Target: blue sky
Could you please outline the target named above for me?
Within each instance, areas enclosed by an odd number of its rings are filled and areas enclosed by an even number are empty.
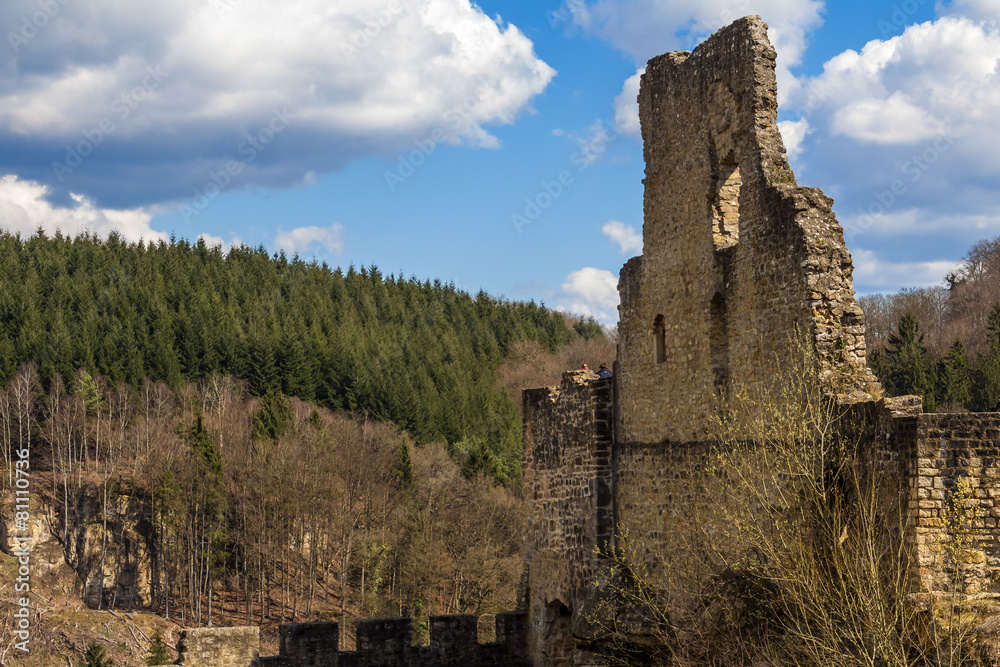
[[[735,17],[756,13],[764,17],[777,50],[782,133],[800,184],[822,187],[833,199],[855,260],[855,286],[859,294],[937,284],[974,241],[1000,235],[1000,4],[993,0],[916,0],[823,2],[816,0],[565,0],[560,4],[450,0],[288,0],[174,0],[170,2],[95,0],[6,0],[0,14],[0,225],[11,231],[119,232],[130,239],[204,236],[210,243],[263,245],[337,266],[376,264],[383,272],[451,281],[463,289],[537,301],[612,323],[617,319],[615,284],[622,263],[641,250],[643,164],[634,103],[639,73],[648,57],[691,47]]]

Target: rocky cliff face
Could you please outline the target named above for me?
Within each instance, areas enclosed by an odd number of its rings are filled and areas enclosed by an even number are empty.
[[[53,594],[78,595],[88,607],[131,609],[149,603],[154,593],[154,559],[152,555],[153,527],[149,520],[149,506],[147,500],[109,482],[106,515],[102,513],[104,489],[101,485],[85,484],[69,493],[68,504],[61,488],[54,497],[51,488],[41,490],[41,480],[34,490],[27,530],[15,530],[12,501],[0,504],[0,550],[8,554],[12,552],[14,535],[30,537],[31,579],[46,588],[55,587]],[[71,590],[66,590],[69,580],[73,581]],[[62,520],[68,514],[68,523]]]

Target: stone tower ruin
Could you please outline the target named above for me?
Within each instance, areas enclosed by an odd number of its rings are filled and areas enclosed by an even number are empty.
[[[718,32],[692,52],[669,53],[650,60],[641,81],[639,104],[646,167],[642,256],[630,260],[620,273],[620,338],[617,383],[621,420],[618,438],[629,441],[688,441],[706,438],[712,406],[734,383],[748,387],[772,374],[775,366],[787,361],[790,337],[797,331],[816,346],[831,391],[863,399],[878,383],[866,368],[863,316],[853,296],[851,258],[828,199],[819,189],[797,187],[778,128],[775,55],[760,17],[747,17]]]

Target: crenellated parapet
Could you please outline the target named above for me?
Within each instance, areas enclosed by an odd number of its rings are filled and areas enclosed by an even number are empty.
[[[411,645],[411,618],[364,619],[356,621],[356,651],[339,651],[339,623],[333,622],[282,624],[279,629],[280,643],[278,656],[259,657],[260,646],[259,627],[189,629],[181,632],[178,664],[187,667],[526,667],[530,664],[526,651],[526,614],[522,612],[505,612],[496,615],[496,642],[479,643],[477,637],[477,617],[473,615],[451,615],[431,616],[429,620],[429,646]]]

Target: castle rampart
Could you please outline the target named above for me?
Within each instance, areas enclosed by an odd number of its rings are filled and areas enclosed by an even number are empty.
[[[996,590],[995,582],[1000,567],[1000,413],[959,413],[955,414],[920,414],[897,417],[892,420],[890,451],[899,462],[901,478],[906,480],[907,538],[914,547],[919,591],[930,592],[963,590],[967,595]],[[963,558],[963,581],[955,581],[955,570],[948,561],[945,545],[950,538],[946,524],[950,508],[955,506],[955,495],[959,479],[968,485],[967,498],[959,501],[970,520],[970,548]]]
[[[335,622],[283,624],[279,628],[280,646],[278,656],[259,657],[260,645],[259,628],[253,627],[188,629],[181,633],[178,664],[188,667],[526,667],[530,664],[526,652],[526,615],[522,612],[505,612],[496,615],[496,641],[482,644],[477,641],[477,618],[473,615],[453,615],[431,616],[429,620],[429,646],[411,646],[411,622],[409,618],[366,619],[356,621],[356,651],[339,651],[339,624]]]
[[[534,645],[529,649],[532,654],[571,656],[574,650],[572,621],[586,623],[581,614],[574,614],[590,596],[597,565],[596,548],[605,546],[614,536],[612,472],[613,383],[588,371],[564,373],[561,387],[525,391],[523,399],[525,424],[524,439],[524,482],[528,515],[525,551],[529,554],[528,585],[530,591],[529,618]]]

